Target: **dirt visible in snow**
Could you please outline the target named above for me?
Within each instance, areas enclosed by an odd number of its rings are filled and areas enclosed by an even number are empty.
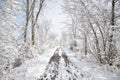
[[[46,69],[42,76],[41,75],[40,79],[37,80],[55,80],[57,75],[58,75],[58,69],[60,58],[61,58],[58,52],[58,51],[57,49],[54,53],[54,54],[50,59]]]
[[[79,75],[80,76],[81,76],[80,73],[80,72],[71,62],[71,60],[70,62],[66,54],[64,54],[66,53],[62,51],[62,53],[60,53],[60,50],[63,50],[59,48],[55,50],[54,54],[50,59],[48,64],[44,72],[40,77],[38,80],[79,80],[77,79]],[[65,64],[63,65],[62,66],[62,70],[60,66],[61,64]],[[60,73],[61,69],[63,72],[63,73]],[[61,61],[63,58],[63,62]],[[64,73],[64,71],[66,73],[65,75]],[[65,77],[62,76],[64,75]]]

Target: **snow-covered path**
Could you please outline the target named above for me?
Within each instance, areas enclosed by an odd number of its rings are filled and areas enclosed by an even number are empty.
[[[92,63],[90,63],[90,61],[81,55],[73,52],[67,49],[59,47],[52,49],[47,51],[38,58],[26,61],[24,64],[14,70],[18,71],[16,73],[16,75],[14,75],[14,79],[12,78],[10,79],[17,80],[120,80],[119,73],[113,72],[115,73],[113,73],[109,71],[105,71],[103,67],[97,65]]]
[[[119,75],[115,74],[112,74],[114,73],[108,71],[107,73],[102,67],[100,67],[97,65],[87,62],[88,61],[83,59],[85,58],[80,57],[82,58],[77,58],[76,55],[74,52],[72,52],[69,50],[61,48],[57,48],[54,53],[52,57],[50,59],[48,64],[46,68],[42,74],[42,75],[39,76],[41,77],[37,79],[40,80],[120,80],[120,79]],[[77,56],[81,56],[82,55],[77,55]]]
[[[62,49],[63,48],[58,48],[54,53],[54,54],[51,58],[48,65],[47,66],[47,67],[42,75],[41,75],[39,80],[78,80],[82,78],[83,76],[84,75],[80,73],[79,69],[76,69],[78,68],[73,65],[73,64],[68,58],[66,54]]]

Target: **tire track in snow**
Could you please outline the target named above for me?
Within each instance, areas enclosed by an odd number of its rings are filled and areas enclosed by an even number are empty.
[[[61,54],[60,51],[63,49],[59,48],[57,48],[54,53],[54,54],[50,59],[48,64],[44,72],[40,77],[38,80],[78,80],[84,76],[80,73],[79,69],[76,69],[78,68],[73,65],[73,64],[68,58],[65,52],[63,50]]]
[[[41,78],[37,80],[55,80],[57,75],[58,75],[58,69],[60,58],[61,58],[58,52],[60,50],[56,49],[56,52],[55,50],[54,54],[50,59],[46,69],[45,70],[42,76],[39,77]]]
[[[77,60],[78,59],[73,56],[72,57],[69,55],[67,55],[68,59],[68,60],[70,63],[70,64],[74,65],[75,69],[77,69],[80,74],[81,78],[76,79],[78,80],[80,79],[89,80],[97,80],[93,78],[95,77],[91,74],[85,71],[84,72],[81,68],[77,68],[79,67],[75,64],[78,64],[75,62],[77,62],[81,63],[79,62],[81,61]],[[70,53],[73,54],[71,52],[67,52],[65,53]],[[80,65],[81,65],[81,64],[80,63]]]
[[[78,80],[83,78],[84,76],[82,72],[69,60],[68,56],[64,53],[63,55],[62,53],[62,57],[63,57],[66,64],[66,71],[69,72],[67,73],[71,75],[71,77],[69,77],[69,80]],[[64,79],[63,78],[63,80],[64,80]]]

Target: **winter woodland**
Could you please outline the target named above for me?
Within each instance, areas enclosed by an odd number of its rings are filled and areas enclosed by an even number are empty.
[[[0,80],[120,80],[120,0],[0,0]]]

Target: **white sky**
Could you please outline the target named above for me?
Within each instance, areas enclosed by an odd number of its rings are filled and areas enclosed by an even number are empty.
[[[62,6],[61,8],[62,2],[62,0],[58,0],[56,1],[49,1],[47,5],[46,9],[44,13],[47,19],[50,20],[51,20],[51,21],[53,25],[52,29],[51,27],[51,32],[55,32],[60,38],[61,33],[65,28],[65,24],[63,22],[67,21],[66,20],[67,15],[63,13]]]
[[[62,31],[66,30],[65,29],[65,24],[62,22],[64,22],[68,19],[67,18],[66,19],[67,15],[63,13],[63,11],[61,5],[63,4],[63,0],[45,0],[47,1],[46,4],[45,9],[44,7],[44,12],[42,16],[46,16],[44,17],[48,19],[48,22],[50,19],[52,23],[52,27],[50,31],[56,33],[58,36],[58,40],[60,38]],[[16,20],[18,23],[22,23],[23,25],[24,19],[24,15],[23,17],[24,14],[21,15],[16,18]],[[40,21],[41,23],[41,20]]]

